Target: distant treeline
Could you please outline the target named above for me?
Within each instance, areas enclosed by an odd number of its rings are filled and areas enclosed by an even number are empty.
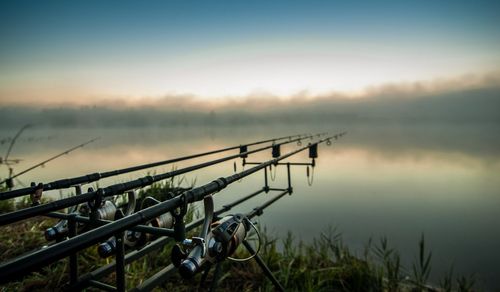
[[[471,90],[414,96],[385,95],[359,99],[347,99],[325,98],[317,99],[307,102],[299,99],[287,101],[266,101],[258,106],[252,105],[252,100],[243,101],[240,107],[235,106],[203,111],[181,106],[175,108],[149,107],[137,107],[128,109],[98,106],[47,108],[23,107],[0,107],[0,127],[18,127],[29,123],[40,126],[55,127],[145,127],[156,126],[160,127],[193,126],[261,125],[272,123],[294,124],[340,122],[347,123],[425,123],[429,122],[452,123],[466,123],[477,122],[500,123],[500,88],[483,88]]]

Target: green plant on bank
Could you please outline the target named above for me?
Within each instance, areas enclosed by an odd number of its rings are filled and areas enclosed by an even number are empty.
[[[447,272],[441,280],[440,282],[440,286],[443,290],[445,292],[450,292],[452,291],[453,279],[453,266],[451,266],[449,272]]]
[[[15,210],[14,201],[12,200],[0,200],[0,214],[11,212]]]
[[[413,264],[413,273],[416,285],[420,287],[424,287],[428,280],[430,273],[431,269],[430,264],[432,253],[431,252],[427,253],[425,249],[425,241],[423,233],[419,242],[419,255]]]
[[[0,214],[10,212],[14,210],[14,201],[12,200],[0,200]],[[0,192],[3,192],[7,190],[4,185],[0,185]],[[2,180],[0,177],[0,181]]]
[[[473,275],[472,275],[468,277],[464,276],[460,276],[456,278],[457,287],[457,291],[471,291],[474,289],[475,279]],[[449,272],[444,275],[440,282],[440,287],[443,289],[441,290],[446,292],[453,291],[453,266],[451,266]]]
[[[32,204],[31,200],[29,196],[24,196],[19,199],[13,199],[15,198],[4,200],[0,200],[0,214],[12,212],[16,210],[27,208],[32,206]],[[45,203],[50,201],[49,199],[42,197],[41,202],[41,203]]]
[[[369,241],[368,249],[364,254],[369,254],[370,250],[373,252],[380,264],[378,267],[374,266],[375,270],[381,279],[385,277],[388,292],[389,291],[398,291],[401,280],[402,281],[400,257],[399,253],[394,249],[389,247],[387,238],[385,236],[380,239],[380,245],[372,247],[371,244],[371,238]]]
[[[407,272],[401,264],[399,252],[390,247],[386,237],[382,237],[376,246],[369,240],[361,258],[356,256],[342,241],[342,235],[335,229],[329,228],[310,243],[297,242],[290,231],[282,241],[271,237],[265,228],[259,228],[262,239],[262,246],[259,254],[269,267],[277,279],[290,291],[473,291],[474,278],[461,276],[453,277],[453,269],[442,278],[439,288],[431,287],[427,283],[431,267],[431,253],[426,251],[423,234],[418,244],[419,252],[413,267],[413,278],[403,277]],[[227,260],[221,263],[221,269],[218,277],[214,277],[214,268],[205,281],[203,289],[207,289],[212,285],[216,285],[219,291],[274,291],[274,287],[254,260],[241,263]],[[43,231],[54,224],[56,220],[37,217],[0,228],[0,258],[6,260],[47,244],[43,236]],[[60,290],[68,280],[69,260],[61,260],[25,277],[22,281],[10,283],[0,288],[0,291],[33,291]],[[131,289],[170,264],[170,253],[175,242],[171,241],[162,248],[126,266],[126,275],[127,289]],[[103,259],[98,256],[96,247],[92,246],[78,253],[79,274],[82,275],[112,261],[113,258]],[[200,273],[191,280],[184,280],[175,271],[169,279],[155,290],[191,291],[198,288],[201,277]],[[166,199],[165,195],[179,187],[183,180],[175,183],[173,179],[158,183],[138,193],[140,198],[152,196],[159,200]],[[239,248],[233,257],[242,258],[249,256],[245,248]],[[114,283],[115,275],[112,273],[99,280],[110,284]],[[195,211],[191,207],[185,221],[193,220]],[[188,236],[196,235],[198,230],[193,230]],[[87,291],[95,291],[92,287]]]
[[[0,214],[6,213],[25,208],[33,206],[29,195],[28,195],[17,198],[15,198],[4,200],[0,200]],[[50,201],[51,200],[47,198],[42,196],[41,201],[42,204]],[[7,189],[4,185],[0,185],[0,192],[8,191],[7,190]],[[0,181],[2,180],[1,178]]]
[[[459,276],[457,279],[458,291],[472,291],[474,287],[475,281],[474,276],[468,276],[470,277],[463,276]]]

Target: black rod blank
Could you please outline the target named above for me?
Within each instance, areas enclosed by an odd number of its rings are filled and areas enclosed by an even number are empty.
[[[98,173],[94,173],[76,177],[57,180],[47,183],[42,183],[43,191],[46,191],[67,188],[76,185],[94,182],[104,178],[110,177],[144,169],[165,165],[209,155],[228,151],[245,147],[252,146],[285,139],[291,139],[295,137],[301,137],[306,138],[310,136],[306,134],[302,134],[298,135],[294,135],[276,138],[259,141],[237,146],[233,146],[196,154],[161,161],[145,164],[114,170]],[[8,199],[30,194],[40,187],[38,186],[33,186],[0,193],[0,200]]]

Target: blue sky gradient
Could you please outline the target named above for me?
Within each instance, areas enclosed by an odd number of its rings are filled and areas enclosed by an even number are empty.
[[[30,90],[44,93],[42,98],[64,94],[68,100],[72,90],[95,96],[159,96],[170,93],[183,93],[209,97],[240,96],[262,91],[278,95],[289,95],[302,90],[318,93],[334,90],[355,91],[370,86],[393,82],[405,82],[453,77],[471,73],[481,74],[496,70],[500,64],[500,2],[496,1],[78,1],[1,1],[0,6],[0,100],[15,95],[30,96]]]

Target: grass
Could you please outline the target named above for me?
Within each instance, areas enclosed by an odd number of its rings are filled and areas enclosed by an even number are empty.
[[[382,237],[376,244],[370,239],[366,245],[362,257],[359,257],[344,244],[340,233],[331,228],[322,233],[309,244],[296,240],[290,231],[284,239],[272,238],[264,227],[260,232],[262,237],[262,247],[259,254],[278,280],[287,290],[296,291],[474,291],[474,281],[473,277],[453,276],[453,268],[441,279],[439,287],[428,286],[428,281],[431,270],[432,253],[427,250],[423,234],[417,245],[417,256],[411,266],[411,277],[407,268],[402,265],[399,253],[391,247],[387,238]],[[216,280],[212,273],[208,276],[203,288],[207,289],[216,281],[217,289],[223,291],[275,291],[271,283],[254,260],[242,263],[227,260],[221,263],[221,271]],[[0,227],[0,256],[3,260],[10,259],[47,244],[43,236],[43,230],[53,225],[56,220],[37,217],[16,224]],[[19,281],[0,286],[0,291],[33,291],[60,290],[68,280],[68,260],[61,260]],[[162,249],[152,253],[126,267],[127,288],[131,289],[170,263],[170,253],[174,242],[170,242]],[[86,249],[78,254],[80,275],[107,263],[111,259],[100,259],[95,246]],[[201,275],[197,275],[192,281],[184,280],[176,273],[157,290],[191,291],[198,288]],[[164,195],[173,189],[174,181],[170,180],[162,184],[156,184],[140,194],[140,199],[150,195],[160,200],[165,199]],[[247,257],[248,253],[242,248],[238,248],[235,257],[240,258]],[[114,284],[114,273],[100,280]],[[4,201],[6,208],[14,208]],[[188,217],[193,218],[192,209]]]

